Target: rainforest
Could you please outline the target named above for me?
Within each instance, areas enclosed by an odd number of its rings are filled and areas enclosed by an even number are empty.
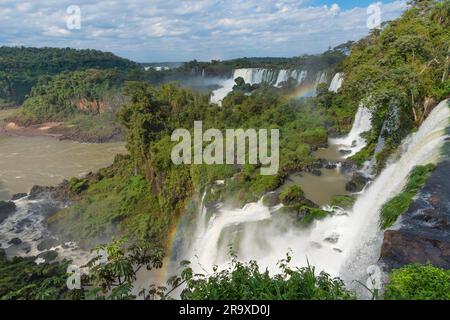
[[[286,57],[258,55],[246,57],[175,62],[137,62],[103,50],[41,46],[15,46],[6,41],[0,49],[0,300],[450,300],[450,0],[395,1],[403,10],[351,42],[348,38],[317,53],[306,52]],[[214,315],[212,309],[182,302],[184,307]],[[235,155],[235,135],[229,132],[247,133],[236,143],[243,146]],[[166,40],[176,36],[175,29]]]

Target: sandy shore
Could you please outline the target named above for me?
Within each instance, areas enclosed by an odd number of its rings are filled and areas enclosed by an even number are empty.
[[[64,134],[56,133],[51,132],[52,129],[61,127],[62,123],[58,122],[48,122],[36,125],[33,125],[28,127],[24,127],[20,126],[13,122],[7,122],[4,126],[0,128],[0,134],[6,135],[19,136],[28,136],[26,137],[35,136],[46,136],[58,138],[62,138]]]

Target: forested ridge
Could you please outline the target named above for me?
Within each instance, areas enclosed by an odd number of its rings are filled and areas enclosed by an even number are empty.
[[[0,107],[6,105],[17,105],[21,104],[29,93],[31,89],[38,81],[39,77],[55,75],[64,71],[70,71],[94,68],[101,69],[116,69],[124,71],[139,67],[137,64],[131,61],[117,56],[112,53],[89,49],[84,50],[80,50],[69,48],[39,48],[17,47],[6,47],[0,47]]]

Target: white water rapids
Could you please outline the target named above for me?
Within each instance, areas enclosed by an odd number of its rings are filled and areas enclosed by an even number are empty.
[[[194,268],[201,272],[210,271],[213,265],[223,266],[229,261],[228,250],[230,242],[239,259],[243,261],[256,260],[261,268],[267,268],[271,272],[277,272],[276,263],[283,258],[288,250],[292,250],[292,266],[305,266],[308,261],[319,270],[324,270],[334,276],[340,276],[347,281],[367,279],[367,267],[377,263],[383,234],[378,227],[379,211],[383,204],[398,193],[404,186],[413,167],[437,161],[446,135],[445,130],[449,125],[450,109],[445,100],[435,108],[421,126],[418,131],[405,138],[396,157],[391,158],[385,169],[381,173],[358,197],[352,209],[347,212],[336,212],[325,219],[316,222],[306,230],[292,226],[292,221],[281,215],[273,215],[274,208],[267,208],[261,201],[249,204],[240,209],[222,207],[211,214],[207,214],[205,209],[200,210],[196,221],[197,227],[191,246],[183,253],[184,257],[191,261]],[[362,125],[355,120],[355,127]]]

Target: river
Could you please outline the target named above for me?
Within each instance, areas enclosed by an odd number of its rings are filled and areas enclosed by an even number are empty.
[[[91,171],[95,171],[111,164],[115,155],[126,152],[124,143],[120,142],[100,144],[82,143],[65,140],[61,141],[51,137],[25,137],[0,135],[0,200],[6,200],[16,193],[27,193],[33,185],[54,186],[66,178],[81,176]],[[13,110],[0,110],[0,121],[12,114]]]

